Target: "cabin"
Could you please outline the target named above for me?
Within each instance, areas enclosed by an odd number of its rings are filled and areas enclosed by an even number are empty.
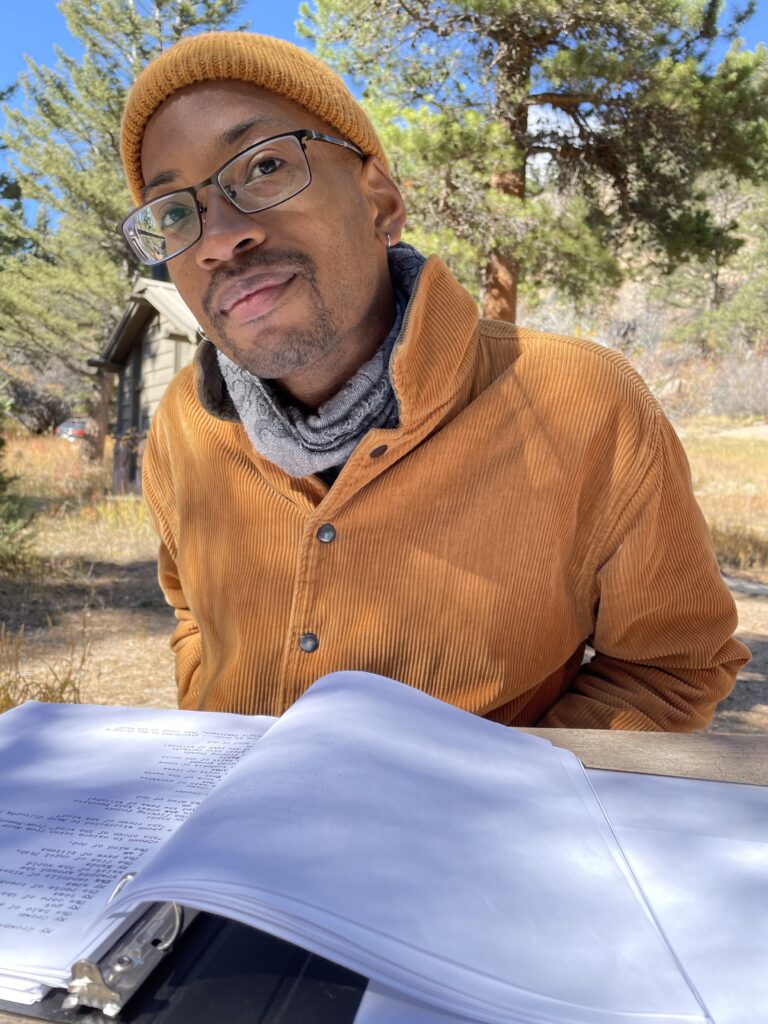
[[[163,393],[173,376],[193,359],[197,340],[197,323],[171,282],[149,279],[138,279],[130,295],[123,315],[107,341],[97,365],[117,374],[117,405],[114,432],[116,438],[113,466],[113,492],[117,494],[141,493],[141,459],[150,423]]]

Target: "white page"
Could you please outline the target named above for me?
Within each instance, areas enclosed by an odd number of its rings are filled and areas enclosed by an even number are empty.
[[[716,1024],[754,1024],[768,1019],[768,788],[754,786],[591,770],[588,775],[610,818],[630,862],[674,948],[707,1005]]]
[[[0,717],[0,971],[52,985],[67,979],[72,961],[82,954],[85,928],[102,911],[119,877],[144,862],[234,764],[251,749],[273,720],[187,712],[28,703]],[[13,992],[15,986],[6,981],[5,991]],[[91,941],[100,942],[104,936],[96,934]]]
[[[34,982],[19,979],[0,972],[0,999],[9,1001],[23,1005],[31,1005],[39,1001],[45,993],[46,987]]]
[[[678,953],[717,1024],[756,1024],[768,1015],[768,788],[596,770],[586,772],[619,835],[626,852]],[[408,1003],[391,990],[369,984],[354,1024],[458,1024],[459,1019],[412,1002]]]
[[[620,865],[621,854],[608,829],[597,827],[594,795],[576,758],[539,739],[516,734],[386,679],[361,673],[338,673],[316,683],[265,736],[246,763],[241,763],[118,899],[117,904],[169,898],[255,924],[348,966],[410,997],[487,1021],[567,1021],[576,1024],[615,1024],[637,1020],[701,1022],[706,1017]]]

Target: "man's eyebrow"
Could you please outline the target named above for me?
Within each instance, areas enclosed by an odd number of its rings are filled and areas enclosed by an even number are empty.
[[[257,116],[241,122],[225,130],[219,137],[219,143],[223,146],[231,146],[238,141],[251,130],[262,127],[270,131],[284,128],[283,124],[276,119]],[[159,186],[171,184],[181,175],[181,171],[175,170],[167,170],[159,173],[143,186],[141,191],[142,201],[146,202],[150,192]]]
[[[170,184],[180,175],[181,171],[172,170],[168,170],[159,173],[148,182],[144,186],[141,191],[142,202],[146,202],[149,194],[153,189],[161,185]]]
[[[224,131],[219,137],[220,143],[225,146],[230,146],[237,142],[247,133],[253,129],[259,127],[263,127],[271,132],[273,129],[286,130],[284,124],[276,119],[266,118],[261,116],[257,116],[241,122]]]

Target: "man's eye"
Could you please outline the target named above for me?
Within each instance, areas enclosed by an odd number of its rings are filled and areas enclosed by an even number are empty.
[[[284,166],[284,161],[274,156],[262,157],[250,163],[247,170],[244,183],[249,184],[255,182],[264,177],[273,175]]]
[[[167,230],[173,228],[190,216],[191,212],[188,207],[181,205],[174,205],[164,209],[159,213],[158,223],[161,230]]]

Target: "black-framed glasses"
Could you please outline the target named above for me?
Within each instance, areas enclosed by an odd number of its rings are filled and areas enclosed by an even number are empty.
[[[174,191],[154,199],[135,210],[122,222],[119,229],[132,252],[146,265],[160,264],[180,254],[196,243],[202,235],[204,206],[198,201],[198,192],[210,185],[217,186],[229,202],[243,213],[252,214],[272,208],[294,197],[308,187],[313,178],[305,148],[308,139],[327,142],[350,150],[363,159],[366,155],[353,144],[313,130],[305,129],[272,137],[249,147],[229,160],[209,178],[194,186]]]

